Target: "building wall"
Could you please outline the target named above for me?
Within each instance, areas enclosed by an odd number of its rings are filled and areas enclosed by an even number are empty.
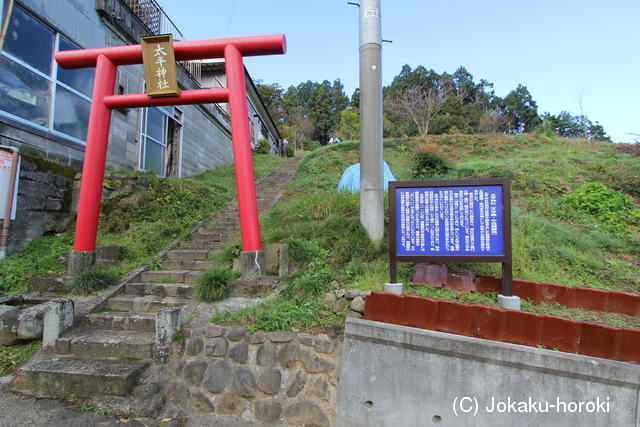
[[[215,167],[233,164],[233,155],[230,129],[223,123],[211,117],[215,114],[215,106],[185,105],[184,110],[183,141],[200,140],[201,144],[182,144],[182,176],[193,176]]]
[[[140,36],[149,35],[148,31],[127,8],[117,0],[17,0],[15,4],[35,16],[52,29],[68,38],[82,48],[110,47],[127,45],[139,41]],[[229,120],[214,104],[200,107],[185,106],[180,108],[184,111],[181,142],[182,164],[181,177],[196,175],[216,166],[233,164]],[[66,165],[81,167],[84,155],[84,145],[59,135],[55,135],[8,118],[0,118],[0,139],[6,145],[18,146],[23,150],[30,150],[44,158]],[[140,138],[142,109],[130,109],[126,111],[113,110],[106,167],[112,169],[122,168],[135,170],[140,168]],[[119,66],[115,93],[144,93],[144,73],[142,65]],[[199,89],[199,84],[178,65],[178,79],[181,90]]]

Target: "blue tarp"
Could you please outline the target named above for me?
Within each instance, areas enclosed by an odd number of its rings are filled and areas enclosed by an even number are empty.
[[[338,188],[337,192],[346,191],[353,193],[359,193],[360,189],[360,162],[347,168],[343,173],[339,182]],[[385,191],[388,191],[388,185],[389,181],[396,181],[387,163],[383,161],[383,187]]]

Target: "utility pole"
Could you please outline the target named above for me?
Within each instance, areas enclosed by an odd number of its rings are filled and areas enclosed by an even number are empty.
[[[375,245],[379,246],[383,238],[384,230],[383,148],[383,121],[382,98],[381,65],[381,25],[380,0],[360,0],[359,9],[360,109],[360,214],[361,222]]]

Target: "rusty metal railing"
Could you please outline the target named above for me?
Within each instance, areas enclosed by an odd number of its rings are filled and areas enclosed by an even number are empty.
[[[172,34],[174,41],[181,41],[186,39],[167,15],[155,0],[122,0],[154,35],[165,34]],[[179,62],[184,68],[199,84],[201,76],[201,65],[200,61],[183,61]]]

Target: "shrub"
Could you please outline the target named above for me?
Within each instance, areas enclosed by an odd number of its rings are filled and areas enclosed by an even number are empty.
[[[287,255],[288,261],[292,262],[300,266],[305,264],[311,260],[314,256],[317,250],[309,243],[301,239],[291,237],[285,242],[288,246],[288,250]]]
[[[271,150],[271,143],[266,139],[260,139],[258,142],[258,146],[254,151],[255,154],[268,154]]]
[[[446,174],[450,168],[445,159],[437,153],[429,152],[419,152],[415,154],[414,164],[412,170],[412,171],[416,179],[426,179],[434,176]]]
[[[629,225],[640,225],[640,211],[634,204],[631,198],[617,191],[609,189],[601,183],[593,182],[584,185],[576,189],[574,193],[564,195],[563,199],[566,204],[575,209],[586,213],[598,220],[604,227],[606,231],[615,232],[625,231]]]
[[[293,145],[292,144],[288,144],[286,150],[286,156],[289,157],[294,157],[295,153],[295,149]]]
[[[217,267],[217,268],[206,270],[199,276],[196,284],[195,295],[198,300],[208,303],[221,300],[228,297],[232,289],[232,283],[236,278],[238,274],[224,268]]]
[[[79,295],[84,295],[103,290],[118,282],[119,278],[114,272],[106,269],[98,269],[92,268],[74,277],[71,283],[71,293]]]

